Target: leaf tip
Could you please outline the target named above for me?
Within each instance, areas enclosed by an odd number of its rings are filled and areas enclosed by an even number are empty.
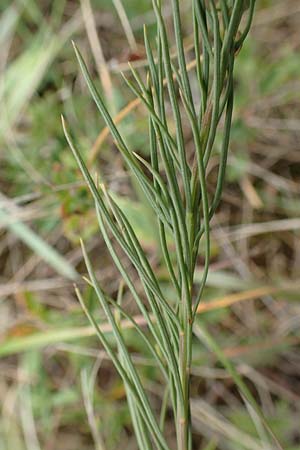
[[[68,139],[67,125],[66,122],[65,118],[63,114],[61,114],[61,121],[63,130],[66,137]]]

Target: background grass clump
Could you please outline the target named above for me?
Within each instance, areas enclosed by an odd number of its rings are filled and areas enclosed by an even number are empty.
[[[1,73],[0,176],[0,262],[1,330],[0,353],[0,394],[1,398],[0,449],[119,448],[136,448],[123,386],[85,319],[73,291],[74,280],[80,285],[84,299],[98,319],[102,321],[93,290],[77,276],[85,271],[77,236],[83,237],[101,283],[112,297],[116,298],[120,280],[99,236],[93,204],[64,138],[60,120],[61,112],[75,133],[85,160],[89,158],[104,124],[87,94],[70,42],[73,38],[82,51],[97,88],[106,96],[111,94],[110,111],[113,115],[133,99],[120,76],[130,58],[136,65],[146,57],[143,42],[143,23],[147,23],[150,38],[154,37],[154,21],[150,1],[123,2],[137,43],[131,44],[111,1],[91,1],[95,24],[113,87],[109,91],[97,69],[99,61],[94,58],[80,4],[72,1],[31,1],[1,1],[0,10]],[[258,2],[251,34],[240,53],[235,68],[235,104],[228,167],[222,203],[212,224],[212,262],[204,297],[204,302],[213,301],[211,309],[202,312],[206,324],[227,357],[232,360],[258,402],[284,448],[290,450],[299,448],[298,417],[299,363],[297,354],[299,303],[299,166],[299,42],[297,35],[300,19],[298,1]],[[195,347],[191,389],[196,445],[201,449],[245,449],[267,448],[240,399],[235,384],[214,356],[198,343]],[[154,264],[166,296],[172,292],[167,275],[157,258],[158,243],[150,211],[137,191],[111,138],[107,136],[89,164],[90,170],[100,173],[110,190],[123,201],[136,231]],[[143,344],[137,341],[133,331],[127,329],[126,338],[153,403],[161,399],[160,385]],[[147,159],[146,143],[143,137],[148,124],[145,110],[138,106],[120,124],[132,147]],[[189,2],[185,3],[182,19],[187,43],[191,31]],[[209,167],[211,194],[216,180],[216,158]],[[135,313],[130,296],[125,289],[123,302]],[[203,261],[200,257],[195,276],[200,280]],[[166,421],[166,431],[172,433],[171,422]],[[185,139],[188,145],[192,137],[186,132]],[[170,11],[167,6],[163,12],[167,18]],[[216,151],[222,138],[217,135]],[[134,279],[135,272],[128,266],[129,272]]]

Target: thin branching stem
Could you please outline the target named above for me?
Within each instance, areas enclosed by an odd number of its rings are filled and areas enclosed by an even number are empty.
[[[134,431],[140,450],[168,450],[172,447],[165,435],[167,412],[172,411],[176,433],[177,450],[192,450],[192,438],[190,399],[190,377],[192,361],[192,344],[195,316],[205,288],[210,259],[210,223],[220,202],[225,177],[233,108],[233,72],[235,58],[249,31],[254,12],[255,0],[192,0],[191,10],[195,56],[195,72],[189,72],[183,41],[183,19],[179,0],[172,0],[172,24],[164,19],[161,0],[152,0],[156,23],[156,40],[152,42],[144,26],[144,41],[148,64],[146,76],[132,66],[130,77],[124,79],[130,89],[144,107],[148,118],[148,131],[149,151],[148,157],[141,157],[130,141],[124,137],[114,122],[90,75],[79,50],[74,44],[75,53],[88,88],[103,119],[110,132],[127,168],[141,188],[156,219],[161,250],[157,261],[169,276],[167,296],[156,267],[151,263],[143,244],[138,238],[127,212],[117,198],[103,182],[95,183],[63,120],[65,135],[95,201],[95,208],[101,234],[123,282],[116,302],[105,294],[98,282],[91,262],[84,246],[83,252],[91,284],[113,332],[114,342],[108,341],[91,312],[87,308],[80,292],[76,289],[78,297],[87,316],[95,328],[98,336],[124,383]],[[165,386],[160,413],[152,404],[141,373],[134,364],[119,320],[121,316],[132,322],[132,328],[155,363]],[[213,194],[209,196],[207,166],[215,150],[216,135],[221,137],[218,172]],[[148,326],[143,331],[121,303],[124,288],[129,292]],[[203,255],[204,263],[202,279],[198,284],[194,278],[201,240],[204,239]],[[120,251],[125,255],[138,279],[139,289],[119,257]],[[178,59],[171,56],[169,25],[173,28]],[[190,133],[190,143],[185,142],[186,131]],[[243,26],[240,21],[247,16]]]

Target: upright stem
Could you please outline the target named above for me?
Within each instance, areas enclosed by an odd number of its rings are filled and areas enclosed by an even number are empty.
[[[187,450],[187,445],[188,437],[187,433],[188,427],[188,419],[186,411],[186,404],[188,400],[187,395],[187,388],[188,390],[187,382],[188,382],[186,374],[186,335],[183,329],[180,333],[180,350],[179,359],[182,388],[184,399],[183,403],[179,410],[178,419],[178,441],[179,439],[178,446],[178,450]]]
[[[178,439],[178,450],[188,450],[192,440],[191,430],[190,403],[190,370],[192,354],[191,341],[192,343],[192,320],[191,297],[191,284],[189,287],[188,298],[183,298],[181,306],[181,327],[179,339],[179,366],[183,397],[183,402],[178,409],[177,425]]]

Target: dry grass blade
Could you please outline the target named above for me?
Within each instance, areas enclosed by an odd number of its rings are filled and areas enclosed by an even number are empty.
[[[97,70],[102,83],[103,89],[109,101],[113,101],[113,87],[111,78],[104,56],[100,40],[97,33],[95,20],[91,6],[90,0],[81,0],[81,7],[84,21],[91,48],[93,53],[96,64]]]
[[[86,327],[75,327],[68,329],[43,331],[42,333],[36,332],[29,336],[25,336],[21,338],[17,338],[7,337],[0,345],[0,355],[5,355],[18,353],[27,349],[35,348],[39,348],[65,341],[71,341],[80,338],[90,337],[95,335],[95,329],[91,326]],[[280,287],[268,286],[264,286],[254,289],[243,291],[228,295],[208,301],[204,301],[198,306],[197,314],[202,314],[209,311],[213,311],[229,307],[240,302],[257,299],[269,294],[282,293],[289,291],[293,292],[298,290],[300,286],[289,283]],[[147,323],[143,315],[136,315],[132,318],[136,324],[141,327],[145,327]],[[120,326],[122,330],[131,329],[135,328],[132,321],[126,319],[122,319]],[[108,323],[101,323],[101,329],[103,333],[111,333],[111,325]],[[237,349],[231,351],[236,353]],[[295,343],[299,342],[296,339]]]

